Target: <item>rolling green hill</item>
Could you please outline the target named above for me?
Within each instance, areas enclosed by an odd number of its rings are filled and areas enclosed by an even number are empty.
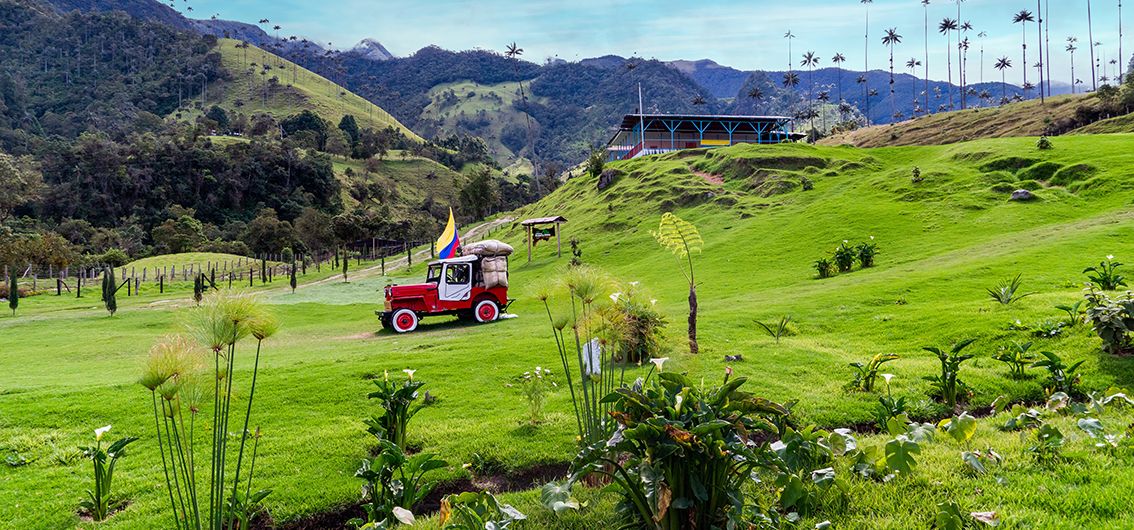
[[[421,121],[436,123],[442,130],[464,132],[480,136],[488,143],[493,157],[504,167],[517,163],[524,165],[526,159],[518,155],[527,147],[528,120],[532,120],[533,134],[538,134],[539,124],[515,105],[520,99],[517,82],[509,82],[492,85],[484,85],[470,81],[460,81],[436,86],[429,90],[430,102],[421,113]],[[544,104],[544,99],[529,95],[529,102]]]
[[[541,201],[508,215],[517,221],[491,234],[517,247],[509,269],[514,318],[483,326],[434,317],[410,336],[376,332],[383,285],[421,280],[422,263],[392,277],[366,276],[318,284],[303,279],[297,295],[278,285],[256,287],[281,320],[281,332],[266,342],[253,420],[266,432],[256,469],[257,486],[274,490],[264,503],[277,524],[357,504],[361,483],[353,474],[373,445],[361,421],[375,413],[371,379],[410,368],[438,401],[413,419],[409,440],[450,463],[435,475],[461,488],[477,469],[494,469],[530,478],[530,470],[569,463],[576,450],[571,402],[562,386],[548,398],[546,423],[523,425],[527,406],[512,378],[536,366],[560,366],[544,307],[536,294],[561,279],[569,258],[555,259],[554,244],[541,243],[528,264],[519,219],[557,214],[565,216],[564,240],[577,239],[582,261],[647,292],[667,321],[665,368],[714,385],[728,366],[748,380],[746,390],[793,406],[798,424],[869,429],[880,394],[847,391],[854,370],[847,366],[883,352],[901,356],[884,368],[915,420],[934,421],[947,416],[925,378],[940,371],[938,359],[921,349],[975,337],[960,376],[973,392],[965,408],[984,415],[995,400],[1042,403],[1046,376],[1036,367],[1031,378],[1011,379],[993,354],[1015,341],[1033,341],[1033,351],[1053,351],[1071,362],[1083,361],[1081,387],[1089,392],[1134,385],[1134,358],[1104,355],[1093,331],[1081,324],[1041,338],[1031,330],[1066,317],[1053,306],[1082,299],[1083,269],[1112,254],[1129,263],[1134,251],[1134,155],[1130,134],[1055,137],[1053,150],[1039,151],[1034,138],[989,139],[951,145],[865,149],[836,146],[780,145],[689,151],[610,164],[611,185],[600,190],[594,177],[575,177]],[[189,304],[154,304],[158,294],[147,288],[141,296],[122,297],[114,319],[107,318],[93,295],[81,300],[43,296],[24,300],[19,317],[0,316],[6,351],[0,362],[0,445],[33,461],[23,467],[0,467],[0,485],[8,496],[0,517],[20,527],[84,525],[73,512],[89,479],[86,462],[55,449],[87,444],[95,427],[113,423],[115,435],[148,435],[154,429],[144,389],[135,384],[140,361],[157,337],[176,330]],[[831,494],[799,527],[808,528],[825,519],[840,528],[903,529],[929,527],[938,503],[953,501],[968,511],[996,511],[1010,528],[1132,527],[1134,517],[1121,509],[1133,484],[1128,453],[1100,452],[1071,416],[1048,415],[1067,437],[1062,460],[1036,464],[1018,433],[998,432],[1006,413],[981,421],[970,447],[941,436],[924,444],[913,473],[887,481],[861,479],[844,458],[833,464],[849,495]],[[152,441],[143,439],[117,469],[115,488],[132,503],[103,527],[140,530],[166,524],[161,464]],[[696,224],[706,243],[695,259],[700,307],[700,355],[688,355],[684,342],[687,286],[673,259],[649,234],[668,210]],[[615,496],[595,490],[581,492],[592,503],[579,513],[556,517],[540,505],[538,484],[500,497],[530,516],[524,528],[579,530],[609,526]],[[872,238],[880,246],[876,266],[818,280],[812,265],[839,244]],[[1004,464],[984,476],[967,472],[959,452],[990,447],[1005,457]],[[1008,306],[992,302],[984,290],[1019,273],[1030,296]],[[776,342],[755,324],[792,316],[796,333]],[[1101,421],[1119,431],[1133,419],[1130,410],[1111,407]],[[756,499],[774,504],[776,488],[768,480],[750,485]],[[561,291],[553,290],[551,312],[558,316],[572,311]],[[1008,195],[1017,188],[1033,189],[1037,200],[1012,203]],[[233,375],[244,382],[253,360],[245,355]],[[890,438],[859,433],[860,445],[879,445]],[[416,528],[437,528],[436,518],[421,512]],[[626,379],[647,375],[648,368],[630,366]],[[621,286],[611,285],[598,298],[600,303]],[[915,166],[924,180],[912,181]]]
[[[344,115],[353,115],[361,128],[383,129],[392,126],[413,141],[423,141],[418,135],[404,126],[382,109],[325,78],[276,55],[251,45],[245,49],[240,41],[229,39],[218,39],[215,51],[220,54],[222,66],[229,72],[231,80],[216,82],[210,90],[219,90],[222,95],[219,102],[209,101],[210,106],[215,103],[230,113],[269,113],[279,119],[310,109],[333,125],[337,125]],[[181,112],[183,118],[194,118],[202,110]]]

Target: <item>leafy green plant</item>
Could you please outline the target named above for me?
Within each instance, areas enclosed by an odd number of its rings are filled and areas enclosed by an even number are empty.
[[[902,434],[880,446],[868,446],[851,453],[852,460],[851,467],[857,474],[866,478],[877,478],[885,481],[912,473],[918,464],[916,458],[921,451],[921,445],[909,435]]]
[[[845,387],[846,389],[867,392],[873,392],[876,380],[879,374],[882,364],[899,359],[899,356],[895,354],[876,354],[865,364],[858,362],[850,363],[849,366],[855,369],[855,377]]]
[[[1056,305],[1055,308],[1064,312],[1067,314],[1067,318],[1066,323],[1068,327],[1075,327],[1083,321],[1085,316],[1085,311],[1083,308],[1085,300],[1079,300],[1072,304],[1064,304]]]
[[[821,258],[815,261],[814,266],[820,279],[830,278],[835,275],[835,263],[831,259],[825,258]]]
[[[950,501],[937,504],[934,519],[933,528],[937,530],[965,530],[977,527],[978,522],[986,526],[997,526],[1001,522],[996,512],[971,512],[966,514],[957,503]]]
[[[96,445],[80,448],[84,456],[92,461],[94,474],[94,491],[87,490],[88,499],[81,502],[80,506],[89,513],[94,521],[103,521],[110,514],[111,510],[122,504],[111,499],[111,488],[116,464],[119,458],[126,456],[125,447],[139,439],[135,437],[125,437],[114,442],[104,449],[101,443],[104,436],[112,427],[108,425],[95,430]]]
[[[1050,139],[1046,136],[1041,136],[1037,141],[1036,146],[1038,150],[1050,150],[1054,148],[1053,144]]]
[[[1083,272],[1093,284],[1105,291],[1116,291],[1118,287],[1127,285],[1124,276],[1117,272],[1117,269],[1121,267],[1122,263],[1114,261],[1114,255],[1109,255],[1096,267],[1087,267]]]
[[[1065,324],[1062,320],[1050,319],[1046,319],[1037,323],[1031,327],[1032,335],[1038,338],[1053,338],[1062,334]]]
[[[836,470],[830,466],[835,455],[842,456],[857,443],[846,433],[832,433],[810,426],[799,430],[788,428],[779,442],[775,443],[771,447],[775,456],[772,460],[771,467],[776,473],[775,484],[779,491],[779,503],[782,510],[808,515],[817,507],[822,493],[834,487],[845,493],[846,488],[836,476]]]
[[[855,248],[857,256],[856,256],[862,268],[869,268],[874,266],[875,261],[875,257],[878,253],[877,245],[873,242],[874,240],[873,236],[870,237],[870,242],[865,242],[858,244]]]
[[[118,288],[113,267],[107,267],[104,271],[102,281],[102,300],[107,311],[112,316],[117,312],[117,306],[116,295]]]
[[[962,460],[975,474],[985,474],[991,465],[1000,465],[1003,461],[1003,457],[992,449],[989,448],[984,451],[963,451],[961,455]]]
[[[171,336],[159,341],[151,350],[139,383],[151,392],[157,438],[175,529],[218,529],[233,526],[237,511],[225,508],[234,504],[240,490],[247,440],[253,436],[249,429],[263,341],[276,333],[277,323],[260,303],[251,297],[215,292],[205,297],[201,307],[194,309],[187,318],[186,329],[196,340],[196,344],[183,336]],[[238,342],[249,336],[256,339],[256,352],[249,385],[245,391],[248,395],[235,466],[228,463],[231,415],[233,372]],[[197,417],[201,414],[205,393],[203,385],[213,383],[212,429],[207,462],[210,466],[208,502],[198,491],[197,426]],[[249,498],[252,478],[250,473],[245,480],[245,499]],[[225,475],[231,470],[235,473],[229,494]]]
[[[403,370],[408,375],[404,381],[391,380],[388,370],[384,373],[382,378],[373,380],[373,384],[379,389],[368,394],[368,398],[379,400],[382,413],[365,420],[369,432],[381,440],[389,440],[402,449],[406,449],[406,434],[409,421],[422,409],[431,403],[424,401],[414,404],[420,397],[418,390],[426,383],[419,381],[415,381],[413,377],[415,370]]]
[[[203,273],[199,273],[194,277],[193,298],[198,307],[200,305],[205,289],[205,277]]]
[[[1005,280],[997,284],[994,288],[986,289],[990,297],[995,301],[1003,305],[1009,305],[1035,293],[1019,293],[1022,283],[1022,275],[1018,274],[1013,278]]]
[[[848,241],[844,240],[835,250],[833,256],[833,260],[837,268],[840,273],[850,272],[857,258],[857,253],[855,249],[849,245]]]
[[[679,268],[687,280],[689,287],[689,294],[688,301],[689,305],[688,332],[690,353],[694,354],[698,353],[697,332],[697,301],[696,284],[692,256],[702,251],[704,245],[702,237],[695,226],[671,213],[667,212],[661,218],[658,231],[653,233],[659,244],[672,252],[677,260]]]
[[[930,380],[937,396],[941,398],[942,402],[951,410],[955,409],[959,400],[965,398],[969,392],[967,387],[959,378],[959,369],[965,361],[972,359],[974,355],[960,353],[975,341],[975,339],[969,339],[955,343],[948,352],[935,347],[927,347],[923,349],[936,355],[941,363],[941,372],[939,376],[933,376]]]
[[[758,432],[776,432],[773,420],[787,414],[785,407],[739,390],[746,378],[729,379],[728,371],[720,387],[707,387],[677,373],[661,372],[652,384],[639,380],[631,387],[619,388],[602,400],[613,405],[611,416],[618,424],[617,430],[607,439],[583,448],[572,464],[572,473],[565,486],[556,486],[558,493],[549,496],[554,502],[551,508],[570,508],[562,492],[584,477],[595,474],[610,481],[622,497],[620,509],[627,528],[720,528],[742,524],[744,488],[755,470],[770,465],[765,445],[758,441]]]
[[[1057,354],[1045,351],[1040,354],[1045,358],[1033,363],[1032,366],[1046,369],[1050,377],[1052,392],[1063,392],[1069,395],[1074,395],[1078,394],[1077,386],[1080,380],[1080,374],[1075,372],[1085,361],[1081,360],[1068,366],[1063,361]]]
[[[904,432],[904,427],[909,422],[905,395],[895,399],[892,394],[890,382],[893,374],[882,374],[886,384],[886,395],[879,397],[879,402],[876,408],[875,416],[876,424],[880,430],[889,432],[896,435]]]
[[[783,336],[793,334],[790,325],[792,320],[791,316],[785,315],[780,318],[778,322],[770,325],[760,321],[755,321],[762,329],[778,343]]]
[[[1023,379],[1027,377],[1026,368],[1037,359],[1032,353],[1031,355],[1030,350],[1033,345],[1032,342],[1021,343],[1013,342],[1011,346],[1007,347],[1002,347],[998,353],[992,357],[995,360],[1005,363],[1009,368],[1010,377],[1014,379]]]
[[[268,512],[262,503],[265,498],[271,494],[271,490],[259,490],[252,492],[251,487],[254,474],[256,461],[258,454],[258,446],[261,435],[260,429],[258,427],[251,437],[253,441],[252,454],[250,460],[248,479],[245,483],[244,491],[236,490],[235,495],[229,497],[226,507],[226,514],[230,521],[234,530],[247,530],[251,528],[253,519]]]
[[[482,530],[486,529],[503,530],[510,528],[513,523],[527,519],[525,515],[510,505],[501,503],[489,492],[465,492],[464,493],[449,495],[443,498],[439,517],[442,530]]]
[[[1019,404],[1012,406],[1009,419],[999,428],[1004,431],[1015,431],[1038,428],[1043,422],[1042,416],[1039,410],[1031,408],[1026,408]]]
[[[533,425],[541,423],[543,419],[543,407],[548,395],[555,386],[550,369],[546,370],[538,366],[532,371],[526,372],[515,378],[515,384],[519,386],[529,406],[529,423]]]
[[[1129,294],[1113,298],[1098,290],[1090,289],[1086,294],[1086,299],[1088,306],[1086,317],[1095,332],[1103,341],[1103,348],[1107,353],[1118,355],[1134,349],[1134,342],[1131,338],[1131,333],[1134,329],[1134,296]]]
[[[1052,462],[1059,459],[1065,440],[1064,436],[1060,430],[1052,425],[1048,424],[1042,424],[1035,432],[1035,436],[1033,442],[1026,449],[1037,461],[1044,462]]]
[[[433,490],[437,483],[424,480],[428,472],[448,466],[446,462],[429,453],[420,453],[408,457],[400,446],[387,439],[379,439],[380,453],[372,459],[363,459],[361,466],[354,475],[366,481],[366,485],[363,489],[363,508],[367,515],[366,520],[354,519],[350,523],[363,529],[380,528],[391,528],[399,523],[412,524],[414,517],[410,510]]]

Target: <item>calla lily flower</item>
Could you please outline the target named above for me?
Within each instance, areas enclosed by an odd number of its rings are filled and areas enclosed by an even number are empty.
[[[659,372],[662,371],[664,363],[670,359],[667,357],[662,357],[660,358],[653,358],[649,361],[656,365],[656,367]]]
[[[397,520],[403,524],[410,525],[415,523],[415,518],[412,512],[404,508],[400,507],[395,507],[392,509],[392,513]]]
[[[887,385],[889,385],[891,380],[894,376],[894,374],[881,374],[884,379]]]
[[[1112,260],[1116,257],[1113,255],[1108,255],[1105,257],[1109,260]]]
[[[111,425],[104,426],[106,427],[99,428],[95,430],[96,441],[100,441],[106,433],[110,431],[112,427]]]
[[[611,301],[617,303],[620,297],[621,293],[622,292],[615,292],[610,295]]]
[[[416,370],[408,369],[404,369],[403,372],[407,374],[409,379],[409,380],[413,381],[414,372],[415,374]]]

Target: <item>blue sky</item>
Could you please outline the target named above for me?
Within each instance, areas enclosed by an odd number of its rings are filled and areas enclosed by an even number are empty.
[[[552,56],[568,60],[611,54],[669,60],[709,58],[740,69],[785,69],[789,60],[784,34],[789,29],[797,36],[792,45],[795,64],[804,50],[816,50],[827,67],[836,51],[848,57],[848,67],[862,68],[866,8],[856,0],[716,0],[701,2],[666,0],[476,0],[369,1],[365,0],[190,0],[199,19],[217,13],[223,18],[254,22],[264,17],[283,27],[283,35],[300,35],[344,50],[367,36],[381,41],[394,55],[407,55],[431,43],[453,50],[480,48],[500,50],[513,40],[526,50],[525,58],[537,62]],[[990,63],[1003,54],[1014,60],[1008,80],[1020,82],[1021,27],[1010,20],[1019,9],[1037,10],[1035,0],[966,0],[962,5],[962,18],[974,24],[969,60],[969,80],[979,81],[980,46],[976,34],[985,31],[985,80],[1000,80]],[[919,0],[875,0],[870,8],[870,68],[886,69],[889,55],[880,43],[885,28],[896,27],[905,38],[897,48],[895,62],[903,65],[910,57],[924,58],[923,9]],[[1086,0],[1042,0],[1051,6],[1052,75],[1058,81],[1070,82],[1069,58],[1064,49],[1067,35],[1079,37],[1075,76],[1089,82]],[[1093,0],[1094,38],[1101,43],[1099,55],[1107,60],[1118,58],[1118,0]],[[930,0],[930,77],[945,79],[946,42],[933,28],[943,17],[957,18],[954,0]],[[1134,1],[1124,6],[1126,63],[1134,49]],[[1029,24],[1029,63],[1036,62],[1035,24]]]

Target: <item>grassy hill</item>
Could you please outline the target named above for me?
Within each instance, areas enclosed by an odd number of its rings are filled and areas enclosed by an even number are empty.
[[[1084,390],[1134,386],[1134,359],[1101,354],[1099,339],[1083,324],[1040,339],[1027,330],[1064,317],[1054,306],[1082,299],[1083,269],[1112,254],[1129,263],[1134,251],[1134,156],[1129,135],[1056,137],[1051,151],[1038,151],[1035,138],[989,139],[952,145],[878,148],[790,145],[697,150],[610,164],[616,180],[602,191],[590,177],[576,177],[538,203],[511,214],[517,221],[491,234],[518,247],[509,267],[514,318],[489,325],[466,325],[447,318],[427,319],[417,333],[401,336],[376,331],[383,285],[421,280],[422,263],[392,277],[371,276],[303,287],[294,295],[284,288],[256,288],[281,319],[281,332],[265,344],[253,421],[265,432],[256,469],[257,486],[274,490],[265,503],[276,523],[291,521],[357,503],[361,482],[352,475],[373,445],[361,424],[377,407],[365,397],[375,377],[411,368],[438,402],[417,415],[410,428],[410,442],[449,461],[436,476],[460,482],[477,473],[523,473],[569,462],[574,454],[574,418],[565,389],[550,394],[545,424],[524,425],[526,405],[512,379],[536,366],[559,366],[545,311],[536,294],[562,277],[568,258],[555,259],[554,244],[541,243],[528,264],[519,219],[562,214],[564,240],[577,239],[585,261],[623,282],[637,281],[666,319],[667,368],[713,384],[728,366],[749,380],[746,389],[773,400],[793,402],[798,423],[867,428],[879,395],[844,390],[854,371],[846,365],[893,352],[901,358],[886,366],[895,396],[907,397],[910,414],[924,422],[947,414],[928,394],[939,361],[921,348],[976,337],[960,376],[974,392],[966,408],[984,414],[996,398],[1033,403],[1044,400],[1045,375],[1013,380],[991,355],[1014,341],[1034,341],[1033,351],[1051,351],[1081,366]],[[40,296],[23,301],[18,317],[0,316],[6,351],[0,363],[0,447],[35,459],[24,467],[0,467],[0,486],[10,499],[0,509],[0,519],[19,527],[73,527],[83,523],[72,513],[88,481],[88,463],[61,450],[90,442],[91,429],[113,423],[115,435],[149,436],[153,428],[146,391],[135,383],[140,361],[157,337],[176,330],[189,305],[153,304],[156,294],[146,290],[141,297],[119,298],[120,312],[109,320],[93,300]],[[905,529],[930,527],[938,502],[954,501],[967,511],[996,511],[1010,528],[1134,527],[1134,516],[1122,509],[1133,482],[1128,453],[1101,453],[1068,415],[1047,417],[1068,436],[1062,460],[1037,465],[1018,434],[997,432],[1005,413],[980,421],[972,447],[991,447],[1006,458],[996,471],[979,477],[968,473],[958,454],[969,447],[940,437],[924,444],[914,473],[885,482],[860,479],[844,458],[834,464],[849,496],[831,495],[800,527],[830,519],[839,528]],[[154,528],[165,524],[160,458],[145,438],[117,468],[115,486],[132,504],[101,527],[117,529]],[[683,342],[687,287],[672,258],[649,235],[667,210],[698,225],[706,250],[694,258],[699,282],[701,355],[688,355]],[[526,491],[501,495],[530,517],[524,528],[588,529],[609,526],[615,497],[589,489],[581,494],[593,503],[580,513],[556,518],[540,506],[537,477]],[[881,249],[875,267],[818,280],[812,264],[842,242],[873,238]],[[1029,296],[1007,307],[991,301],[984,290],[1020,273]],[[792,315],[796,333],[777,343],[755,325]],[[1131,410],[1111,408],[1101,421],[1117,430],[1134,420]],[[757,498],[773,503],[775,489],[767,481],[751,486]],[[1034,190],[1036,201],[1011,203],[1007,197],[1017,187]],[[571,311],[561,292],[551,298],[554,315]],[[237,361],[236,378],[250,375],[251,357]],[[859,442],[876,446],[887,438],[863,433]],[[436,519],[422,516],[415,528],[436,528]],[[647,368],[628,367],[626,379],[646,375]],[[925,180],[911,181],[914,165]]]
[[[538,134],[539,123],[513,106],[520,98],[516,81],[492,85],[483,85],[469,80],[438,85],[429,90],[430,104],[421,112],[421,120],[435,123],[445,131],[470,133],[481,137],[488,143],[492,155],[501,165],[524,164],[522,157],[517,156],[527,145],[527,134],[528,120],[532,120],[533,134]],[[543,99],[528,94],[529,101],[533,103],[543,103]]]
[[[833,136],[820,141],[825,145],[849,145],[864,147],[947,144],[987,138],[1038,136],[1055,132],[1095,134],[1100,133],[1131,132],[1131,121],[1128,117],[1115,118],[1088,125],[1079,130],[1074,124],[1077,110],[1081,107],[1093,108],[1098,106],[1098,98],[1093,94],[1054,96],[1043,103],[1036,99],[994,107],[963,110],[925,116],[891,125],[877,125]]]
[[[422,141],[420,137],[400,123],[381,108],[325,78],[276,55],[251,45],[244,49],[239,40],[219,39],[215,51],[220,53],[222,65],[232,76],[232,80],[215,83],[211,90],[219,90],[223,96],[217,104],[229,112],[257,113],[267,112],[279,119],[310,109],[335,126],[345,114],[353,115],[361,128],[369,127],[381,130],[391,125],[412,140]],[[182,113],[183,117],[194,118],[200,111]],[[277,78],[277,83],[270,83],[271,78]]]

